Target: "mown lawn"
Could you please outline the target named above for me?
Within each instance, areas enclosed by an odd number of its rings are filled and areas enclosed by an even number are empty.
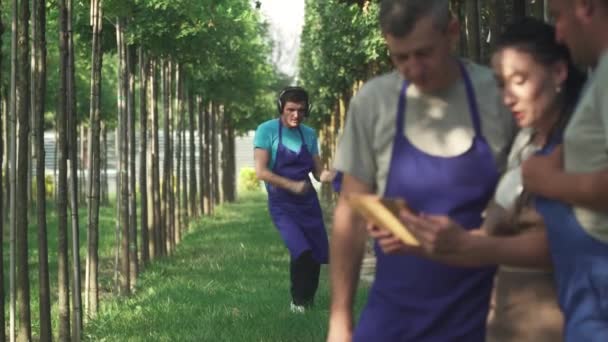
[[[322,268],[322,277],[315,307],[304,314],[293,314],[289,310],[288,254],[270,220],[264,194],[247,194],[236,203],[220,207],[213,217],[205,218],[192,224],[191,230],[171,257],[154,263],[141,276],[135,294],[127,299],[115,299],[102,303],[102,309],[98,317],[89,323],[85,329],[87,340],[96,341],[297,341],[324,341],[327,329],[329,299],[326,268]],[[365,289],[358,294],[359,308],[364,301]]]

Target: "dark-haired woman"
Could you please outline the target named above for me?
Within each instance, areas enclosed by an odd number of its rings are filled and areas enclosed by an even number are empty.
[[[542,217],[536,212],[531,195],[522,188],[521,163],[536,153],[550,153],[561,141],[562,133],[580,93],[585,76],[574,67],[566,47],[555,42],[553,27],[536,19],[525,18],[510,25],[501,36],[491,60],[497,81],[502,90],[504,104],[509,108],[521,129],[512,147],[507,168],[498,185],[494,199],[486,212],[486,219],[481,229],[473,232],[464,230],[446,216],[414,215],[404,214],[402,218],[421,243],[421,248],[406,247],[390,234],[373,227],[367,227],[386,253],[414,253],[449,263],[475,266],[489,264],[501,264],[495,283],[493,309],[488,320],[487,341],[558,341],[562,339],[563,321],[557,302],[546,232]]]

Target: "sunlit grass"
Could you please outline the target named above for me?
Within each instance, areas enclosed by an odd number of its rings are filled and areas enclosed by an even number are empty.
[[[85,330],[87,339],[97,341],[322,341],[326,336],[329,299],[326,266],[323,270],[315,307],[305,314],[293,314],[289,310],[288,254],[270,220],[264,194],[247,194],[236,203],[220,207],[213,217],[202,219],[192,224],[191,230],[171,257],[155,263],[144,272],[138,283],[136,294],[127,299],[116,299],[102,303],[102,309],[97,319],[89,323]],[[363,289],[359,294],[358,303],[362,303],[365,295]]]

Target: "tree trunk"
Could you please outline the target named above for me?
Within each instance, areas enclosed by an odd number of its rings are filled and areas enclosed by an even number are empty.
[[[81,276],[79,232],[79,219],[78,210],[79,206],[78,197],[78,167],[77,144],[78,136],[77,121],[78,119],[76,101],[75,74],[75,58],[73,38],[73,28],[72,24],[73,18],[73,7],[72,0],[67,0],[67,18],[68,40],[68,87],[67,91],[68,99],[68,130],[71,137],[68,149],[68,154],[70,173],[71,208],[72,246],[72,264],[73,288],[72,295],[73,299],[72,310],[73,308],[72,336],[73,340],[80,341],[82,328],[81,291]]]
[[[101,125],[101,131],[100,135],[101,139],[100,154],[100,165],[103,171],[100,178],[100,191],[101,205],[109,205],[109,191],[108,168],[108,141],[107,137],[108,133],[107,126],[102,120]]]
[[[211,133],[212,137],[212,181],[212,200],[213,206],[217,205],[221,202],[220,195],[220,187],[219,164],[219,131],[221,128],[219,117],[220,117],[219,104],[214,104],[212,113],[211,117],[212,121],[211,127],[212,131]]]
[[[197,192],[196,169],[196,162],[195,157],[196,153],[195,144],[195,112],[194,96],[191,89],[188,92],[188,98],[189,130],[189,191],[190,195],[189,197],[190,201],[189,214],[190,217],[198,217]]]
[[[204,202],[205,210],[205,214],[208,215],[212,214],[213,210],[213,205],[212,174],[213,174],[212,169],[213,169],[212,162],[212,136],[213,132],[212,128],[213,122],[213,103],[210,101],[206,107],[206,115],[204,135],[205,135],[205,153],[204,157],[205,175],[205,198]]]
[[[199,159],[199,195],[200,215],[206,215],[205,202],[206,185],[205,171],[206,167],[205,160],[205,152],[206,150],[204,145],[205,125],[206,118],[204,114],[205,112],[204,104],[200,95],[197,95],[196,99],[198,116],[198,127]]]
[[[129,185],[129,238],[130,284],[131,288],[135,287],[138,271],[137,231],[137,214],[136,191],[136,155],[135,110],[135,50],[133,46],[126,46],[128,83],[127,110],[128,123],[127,124],[127,135],[129,140],[128,147],[129,156],[128,157],[129,169],[128,173]]]
[[[188,221],[188,206],[189,208],[188,199],[188,170],[187,166],[188,156],[188,151],[186,143],[186,121],[187,117],[185,111],[185,106],[184,101],[187,95],[184,92],[183,80],[182,82],[180,99],[181,107],[179,114],[181,123],[180,133],[180,137],[182,149],[181,166],[182,173],[181,182],[181,189],[182,205],[180,209],[181,215],[181,221],[178,232],[179,232],[178,242],[182,240],[183,233]]]
[[[490,8],[490,17],[490,26],[491,38],[489,42],[489,51],[494,51],[495,44],[497,39],[501,32],[505,22],[505,5],[504,1],[500,0],[491,0],[489,4]]]
[[[234,198],[232,182],[233,182],[233,173],[232,168],[234,164],[234,153],[231,148],[231,144],[230,140],[232,137],[233,130],[229,121],[225,116],[222,122],[222,133],[221,137],[222,143],[222,149],[221,153],[222,157],[222,193],[224,194],[223,199],[228,202],[232,202]]]
[[[169,185],[169,190],[168,194],[169,202],[168,232],[167,247],[168,254],[172,254],[175,238],[175,230],[176,226],[175,222],[176,218],[176,205],[175,176],[174,172],[175,168],[174,162],[174,148],[175,126],[174,122],[175,120],[174,115],[175,115],[173,103],[174,92],[173,91],[175,84],[175,66],[173,62],[169,61],[169,90],[168,94],[169,114],[168,113],[169,121],[169,140],[168,138],[169,153],[167,157],[169,161],[168,177]]]
[[[119,103],[119,134],[120,146],[119,157],[120,163],[119,167],[120,183],[120,226],[121,230],[120,273],[119,277],[120,291],[121,295],[128,295],[130,292],[130,272],[129,249],[130,243],[129,238],[130,234],[129,219],[129,199],[128,160],[129,152],[128,129],[127,96],[128,90],[127,49],[124,35],[125,27],[125,18],[119,17],[117,21],[117,40],[119,55],[119,76],[118,85],[120,90]]]
[[[116,168],[117,172],[115,178],[116,211],[115,228],[115,239],[114,272],[114,283],[116,291],[120,293],[119,270],[120,266],[121,246],[121,226],[122,222],[121,217],[122,213],[121,190],[121,180],[120,169],[121,155],[120,120],[120,112],[117,113],[118,121],[117,126],[114,130],[115,153],[116,163]],[[120,82],[117,82],[117,98],[121,99],[122,88]]]
[[[149,243],[148,232],[148,201],[147,166],[147,123],[148,119],[147,110],[148,68],[149,66],[144,55],[143,48],[139,47],[139,70],[140,92],[140,144],[141,148],[140,155],[140,181],[141,203],[141,253],[142,265],[145,266],[149,263],[149,251],[148,247]]]
[[[5,294],[4,257],[4,240],[5,206],[4,181],[4,177],[8,178],[8,174],[5,175],[4,170],[5,170],[4,165],[5,157],[4,153],[5,131],[4,127],[9,126],[6,122],[7,115],[6,117],[5,99],[1,99],[0,102],[0,233],[1,231],[0,238],[0,342],[4,342],[6,334],[5,327],[6,323],[5,314]],[[2,46],[2,39],[4,32],[4,24],[2,18],[3,12],[2,14],[3,5],[1,0],[0,3],[0,46]],[[0,79],[4,76],[2,66],[3,56],[2,51],[0,51]]]
[[[161,245],[162,255],[167,255],[167,245],[169,240],[171,223],[170,207],[171,177],[171,162],[172,156],[170,148],[171,135],[170,126],[170,121],[171,117],[169,97],[171,90],[169,78],[171,78],[171,70],[169,61],[165,60],[163,64],[163,109],[164,123],[164,144],[163,177],[163,218],[164,222],[163,229],[161,232]]]
[[[466,40],[467,44],[467,56],[471,59],[478,62],[480,61],[480,37],[479,14],[479,7],[478,0],[467,0],[464,2],[465,10]]]
[[[10,294],[10,342],[15,341],[16,329],[16,235],[17,228],[16,215],[16,199],[15,197],[17,182],[17,101],[16,97],[17,73],[18,66],[17,61],[18,49],[17,51],[18,32],[17,28],[18,22],[18,0],[12,0],[12,17],[11,58],[11,80],[10,103],[10,115],[9,119],[10,125],[9,151],[10,175],[9,174],[10,181],[9,194],[10,212],[9,216],[10,222],[10,264],[9,268]]]
[[[70,341],[70,320],[69,287],[68,244],[68,231],[67,204],[68,200],[67,181],[68,136],[67,127],[69,99],[67,95],[68,89],[68,74],[69,70],[68,59],[68,25],[67,0],[60,0],[60,46],[59,50],[60,56],[60,79],[59,96],[57,116],[58,146],[58,158],[57,205],[58,227],[58,290],[59,294],[58,298],[59,314],[59,341]]]
[[[182,164],[182,151],[183,147],[182,138],[183,127],[182,98],[182,84],[181,69],[179,63],[176,66],[176,76],[175,111],[175,120],[173,121],[176,125],[177,137],[177,145],[175,150],[176,168],[176,183],[175,190],[177,205],[177,214],[175,218],[175,228],[173,232],[172,247],[173,249],[180,240],[181,223],[183,218],[183,206],[184,204],[182,196],[183,191]]]
[[[52,341],[52,332],[50,310],[50,292],[46,212],[45,166],[44,133],[44,119],[46,84],[46,0],[33,0],[32,5],[34,16],[32,32],[34,50],[32,51],[34,64],[32,95],[33,111],[35,118],[34,124],[36,147],[36,171],[38,243],[38,259],[39,293],[40,341]]]
[[[98,311],[99,293],[98,289],[99,245],[99,222],[101,157],[100,148],[101,110],[100,105],[103,55],[101,50],[102,18],[102,11],[100,0],[93,0],[91,6],[91,13],[90,22],[92,26],[92,55],[90,105],[90,153],[89,164],[88,213],[88,233],[86,271],[85,280],[85,296],[87,316],[94,317]]]
[[[160,181],[160,157],[159,138],[158,134],[159,130],[158,101],[157,64],[157,60],[153,60],[150,65],[150,81],[151,97],[150,101],[152,114],[152,156],[151,160],[152,166],[152,202],[154,219],[153,222],[153,231],[151,235],[152,240],[150,253],[153,258],[156,258],[162,254],[161,242],[162,240],[162,233],[164,224],[162,219]],[[159,66],[162,68],[162,64]]]
[[[28,165],[30,157],[30,92],[29,19],[30,15],[29,6],[29,1],[20,0],[18,14],[18,66],[16,84],[16,106],[19,130],[18,139],[16,192],[15,196],[16,202],[16,241],[17,303],[19,314],[19,326],[17,334],[17,341],[31,341],[31,333],[30,300],[28,254]]]

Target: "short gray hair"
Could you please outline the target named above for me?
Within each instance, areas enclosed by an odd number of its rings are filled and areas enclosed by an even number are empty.
[[[396,37],[403,37],[408,34],[413,30],[415,24],[418,20],[427,16],[432,16],[436,27],[444,32],[447,28],[451,17],[450,13],[448,0],[382,0],[379,15],[380,26],[383,34],[390,34]]]

